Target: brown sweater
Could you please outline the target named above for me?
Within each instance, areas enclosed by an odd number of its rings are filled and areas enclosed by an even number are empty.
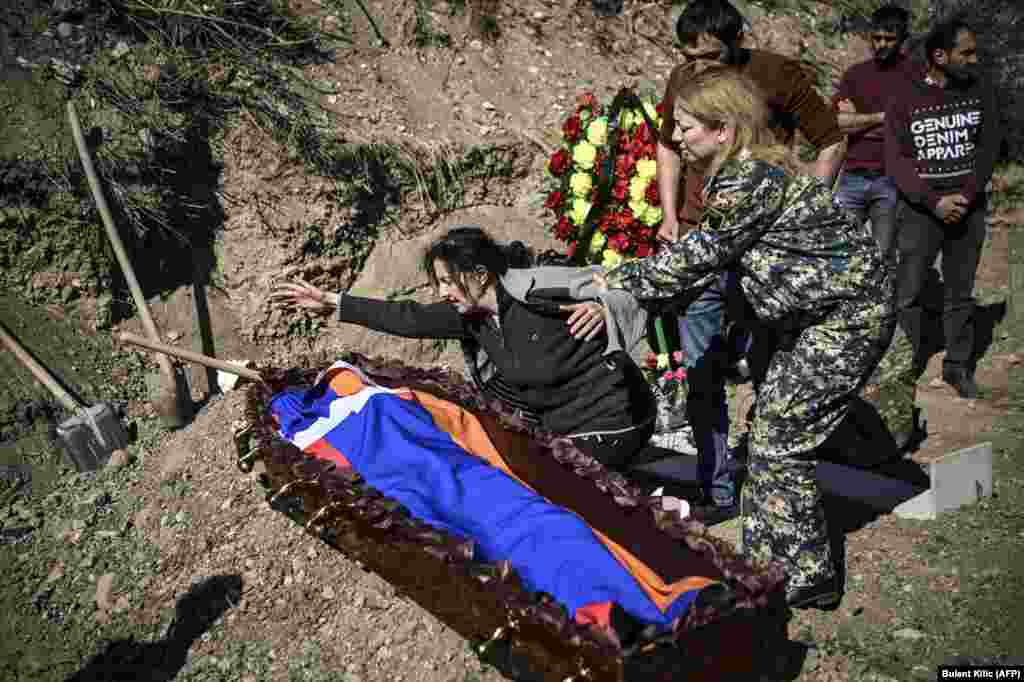
[[[776,131],[783,144],[791,144],[796,127],[818,151],[842,141],[844,135],[839,128],[835,111],[816,91],[812,80],[798,62],[774,53],[758,50],[744,50],[738,68],[761,88],[770,108],[780,115]],[[703,213],[703,175],[684,168],[684,178],[681,182],[682,205],[679,214],[682,232],[695,228]],[[670,94],[678,90],[678,80],[691,77],[685,65],[679,65],[672,71],[663,101],[663,118],[658,140],[668,148],[678,150],[670,139],[674,128],[674,97]]]

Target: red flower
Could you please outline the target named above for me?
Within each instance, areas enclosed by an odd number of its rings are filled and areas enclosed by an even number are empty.
[[[588,93],[583,93],[577,97],[577,111],[585,108],[589,108],[593,110],[597,108],[597,100],[593,93],[586,92]]]
[[[616,158],[615,169],[615,175],[619,178],[629,179],[634,171],[636,159],[632,154],[627,153]]]
[[[636,248],[636,255],[641,258],[647,257],[651,255],[653,250],[650,244],[644,243],[639,243]]]
[[[563,133],[567,141],[574,143],[578,140],[581,129],[581,121],[579,115],[574,115],[567,119],[563,127]]]
[[[651,206],[660,206],[660,198],[658,186],[656,181],[652,180],[649,184],[645,192],[645,199]]]
[[[655,110],[658,115],[661,116],[664,114],[664,101],[660,102],[655,106]]]
[[[653,352],[648,352],[644,362],[645,366],[651,369],[656,369],[657,365],[657,355]]]
[[[652,134],[645,121],[644,123],[638,126],[636,135],[634,139],[638,142],[645,145],[649,143],[653,140]]]
[[[608,239],[608,245],[615,251],[624,255],[632,245],[630,240],[627,234],[623,232],[619,232]]]
[[[549,194],[544,204],[544,207],[551,210],[557,209],[561,204],[563,200],[563,195],[561,191],[555,190]]]
[[[572,237],[575,231],[575,227],[567,216],[563,214],[560,218],[553,231],[556,237],[562,241],[566,241]]]
[[[577,246],[577,242],[574,241],[569,244],[565,254],[570,258],[574,256]]]
[[[561,148],[552,155],[549,161],[549,169],[552,174],[557,176],[561,175],[568,169],[571,162],[571,157],[568,150]]]
[[[617,201],[625,201],[629,193],[629,182],[625,179],[619,179],[612,188],[612,194]]]
[[[598,186],[594,186],[591,192],[590,199],[591,203],[596,205],[599,202],[600,194]]]

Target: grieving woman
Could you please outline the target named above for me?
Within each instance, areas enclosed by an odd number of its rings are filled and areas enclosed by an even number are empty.
[[[711,70],[677,86],[673,142],[678,143],[686,163],[704,168],[706,211],[698,229],[649,258],[628,262],[596,280],[610,291],[625,290],[643,302],[685,295],[695,296],[726,272],[734,273],[747,304],[756,314],[758,344],[767,337],[776,340],[755,386],[756,398],[749,447],[748,478],[742,492],[743,546],[755,559],[780,561],[788,572],[787,599],[793,607],[830,605],[840,598],[840,582],[832,559],[815,467],[824,445],[847,415],[850,404],[877,365],[890,340],[895,325],[893,287],[878,248],[870,233],[833,208],[829,186],[803,172],[789,150],[777,145],[769,129],[765,104],[756,86],[735,70]]]
[[[270,296],[273,302],[302,307],[324,315],[336,310],[337,320],[409,338],[454,339],[461,342],[472,379],[481,390],[515,409],[525,420],[555,434],[569,437],[579,449],[613,469],[625,469],[653,434],[656,409],[652,392],[627,351],[645,331],[646,316],[633,298],[620,292],[599,294],[593,282],[594,269],[552,267],[528,268],[530,258],[521,244],[499,245],[479,227],[458,227],[430,245],[422,264],[441,301],[425,305],[410,301],[387,301],[327,292],[303,282],[284,283]]]

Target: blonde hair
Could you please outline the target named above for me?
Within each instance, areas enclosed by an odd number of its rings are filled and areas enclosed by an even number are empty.
[[[723,163],[745,151],[749,152],[751,158],[762,160],[781,167],[790,174],[799,174],[807,172],[791,148],[781,144],[770,127],[770,111],[760,88],[750,79],[733,67],[715,65],[694,71],[692,78],[678,79],[673,101],[679,107],[708,127],[717,128],[732,126],[736,130],[733,139],[722,146],[709,165],[706,177],[714,177]]]

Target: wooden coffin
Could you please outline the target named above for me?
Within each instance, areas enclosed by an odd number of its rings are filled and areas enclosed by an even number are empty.
[[[458,376],[441,369],[423,369],[351,355],[345,358],[383,386],[409,386],[460,404],[476,413],[516,474],[549,500],[570,508],[608,536],[643,545],[642,559],[662,576],[706,575],[730,585],[738,598],[727,614],[710,607],[691,607],[671,633],[658,636],[645,629],[620,640],[575,623],[551,596],[529,592],[506,563],[484,564],[472,560],[472,541],[453,537],[412,518],[399,504],[366,485],[356,473],[310,457],[279,437],[267,412],[270,397],[287,386],[311,386],[318,368],[265,371],[267,382],[249,387],[245,422],[236,426],[235,441],[240,469],[250,471],[261,460],[270,504],[367,570],[372,570],[475,645],[482,658],[513,679],[553,682],[598,682],[756,679],[771,650],[784,639],[783,575],[779,567],[751,565],[699,524],[662,511],[656,499],[646,498],[620,475],[607,470],[563,439],[529,431],[495,404],[488,404]],[[685,574],[697,564],[701,572]]]

